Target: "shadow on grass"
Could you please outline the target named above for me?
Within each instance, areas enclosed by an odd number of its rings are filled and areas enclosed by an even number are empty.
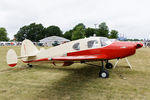
[[[45,100],[55,100],[62,99],[60,100],[73,99],[84,99],[85,93],[82,97],[84,91],[90,91],[86,88],[90,88],[94,83],[97,79],[100,85],[102,81],[105,81],[107,85],[109,81],[109,78],[108,80],[102,79],[98,77],[99,69],[99,67],[97,67],[86,65],[82,65],[78,67],[77,66],[79,65],[74,65],[70,67],[56,67],[43,65],[41,66],[34,66],[33,68],[29,68],[26,66],[20,67],[13,69],[10,70],[9,68],[8,72],[9,70],[12,72],[17,72],[19,71],[31,69],[35,71],[47,71],[47,70],[59,72],[64,72],[68,73],[67,76],[62,77],[60,80],[53,82],[54,83],[49,82],[50,85],[46,86],[45,87],[43,90],[39,91],[39,94],[36,96],[40,99]],[[133,73],[125,73],[130,71],[126,67],[128,66],[117,66],[119,67],[113,70],[113,71],[116,75],[122,78],[123,76],[124,75],[120,76],[122,73],[131,74]],[[111,77],[112,73],[111,70],[109,70]],[[7,71],[8,70],[4,70],[3,72]]]
[[[64,71],[70,74],[66,76],[55,82],[48,86],[46,86],[45,90],[43,90],[39,93],[38,97],[44,100],[50,100],[48,99],[59,100],[73,99],[77,100],[80,99],[84,99],[85,94],[82,96],[85,91],[89,91],[88,88],[92,88],[90,86],[94,85],[97,80],[100,82],[99,84],[101,84],[101,81],[103,84],[107,84],[109,83],[109,81],[110,79],[107,80],[99,78],[98,75],[99,71],[99,67],[89,66],[84,65],[83,67],[79,68],[63,68],[50,68],[50,70],[53,70]],[[131,74],[133,73],[125,73],[129,71],[130,70],[126,68],[129,66],[120,66],[121,68],[113,70],[113,73],[119,77],[122,79],[125,79],[123,75],[125,74]],[[110,71],[109,69],[110,75],[112,74],[111,69]],[[36,67],[42,69],[44,68],[42,67]],[[102,81],[108,82],[108,83],[104,83]],[[104,93],[100,93],[101,95]],[[137,72],[136,70],[135,72]],[[118,73],[115,73],[116,72]],[[87,96],[88,98],[88,95]]]
[[[19,68],[8,68],[0,70],[0,73],[5,73],[16,72],[27,69],[27,67],[23,67]]]
[[[10,73],[19,72],[25,70],[31,70],[33,68],[31,68],[26,65],[23,65],[15,67],[10,68],[12,67],[5,68],[0,70],[0,74],[4,74],[2,73],[6,74],[4,73]]]
[[[89,66],[85,65],[81,65],[79,66],[78,64],[76,65],[65,67],[57,67],[51,66],[52,67],[45,65],[37,66],[33,65],[35,66],[33,68],[29,68],[26,66],[22,66],[14,68],[9,68],[1,70],[0,71],[1,72],[7,73],[7,72],[12,74],[15,73],[26,70],[26,71],[31,70],[32,70],[32,72],[38,71],[41,72],[47,71],[60,73],[63,72],[67,73],[67,75],[63,77],[60,80],[56,81],[52,82],[54,83],[49,82],[49,85],[45,87],[42,91],[38,91],[41,92],[37,96],[43,100],[43,98],[47,100],[48,99],[66,99],[79,99],[75,97],[82,97],[79,95],[82,95],[82,89],[85,89],[87,83],[97,78],[98,78],[99,67]],[[28,73],[30,73],[29,71]]]
[[[129,68],[130,70],[130,66],[126,65],[127,66],[116,66],[116,68]]]
[[[81,95],[83,94],[82,92],[86,90],[86,89],[89,85],[88,84],[94,80],[98,79],[99,77],[98,78],[99,67],[90,66],[86,66],[86,65],[80,68],[51,68],[51,70],[56,70],[56,69],[60,71],[64,71],[70,74],[68,74],[68,75],[53,83],[49,86],[47,86],[45,90],[41,91],[38,96],[40,98],[44,100],[46,99],[47,100],[56,100],[60,99],[58,100],[75,99],[83,99]]]

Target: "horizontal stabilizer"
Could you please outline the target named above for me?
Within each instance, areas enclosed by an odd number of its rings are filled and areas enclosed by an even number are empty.
[[[36,57],[36,55],[27,55],[23,56],[18,56],[18,59],[30,57]]]
[[[12,49],[10,49],[7,53],[7,58],[6,56],[7,60],[7,64],[11,67],[17,66],[16,65],[18,60],[17,57],[16,52]]]

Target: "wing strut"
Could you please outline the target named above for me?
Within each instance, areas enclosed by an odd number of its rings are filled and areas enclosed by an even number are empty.
[[[132,67],[130,63],[126,57],[125,59],[129,66],[132,71]],[[114,67],[115,68],[119,62],[119,59],[118,58],[115,64]]]

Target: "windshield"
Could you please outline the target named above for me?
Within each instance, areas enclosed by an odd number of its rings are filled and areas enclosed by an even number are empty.
[[[110,45],[112,43],[108,38],[102,37],[101,36],[100,41],[102,47],[105,46]]]
[[[89,48],[96,48],[98,45],[98,41],[96,40],[91,40],[87,42],[88,49]]]

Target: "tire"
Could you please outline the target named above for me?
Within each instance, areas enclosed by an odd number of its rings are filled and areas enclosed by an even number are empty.
[[[30,65],[28,66],[31,68],[34,66]]]
[[[113,67],[114,66],[110,63],[108,63],[104,66],[108,69],[112,69]]]
[[[28,64],[28,67],[30,68],[34,67],[30,64]]]
[[[104,78],[108,78],[109,76],[109,72],[107,70],[103,70],[99,72],[99,77]]]

